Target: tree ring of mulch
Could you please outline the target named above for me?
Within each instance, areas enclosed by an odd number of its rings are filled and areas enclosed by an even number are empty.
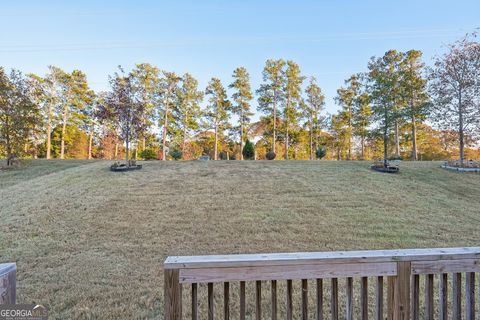
[[[372,164],[371,169],[378,172],[387,173],[399,173],[399,168],[397,167],[381,167],[373,165]]]
[[[480,168],[476,168],[462,167],[457,167],[445,165],[442,165],[441,167],[448,170],[463,172],[480,172]]]
[[[111,171],[116,172],[122,172],[134,170],[138,170],[142,168],[142,165],[129,166],[125,165],[122,165],[118,166],[111,166],[110,169]]]

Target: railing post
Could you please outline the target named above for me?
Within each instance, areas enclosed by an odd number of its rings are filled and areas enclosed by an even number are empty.
[[[388,307],[389,309],[389,317],[393,316],[393,320],[411,320],[410,309],[410,288],[411,266],[411,262],[405,261],[407,262],[397,262],[397,276],[393,277],[392,281],[389,282],[390,288],[389,287],[390,302]]]
[[[0,304],[16,304],[16,263],[4,263],[0,265]]]
[[[179,269],[164,269],[164,308],[165,320],[182,320],[182,286],[179,280]]]

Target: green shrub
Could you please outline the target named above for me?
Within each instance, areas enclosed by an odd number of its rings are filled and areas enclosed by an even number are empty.
[[[172,149],[169,153],[171,157],[175,160],[178,160],[182,158],[182,151],[178,149]]]
[[[157,153],[152,149],[146,149],[140,152],[140,157],[144,159],[145,160],[153,160],[157,159]]]
[[[317,159],[321,159],[326,156],[326,151],[325,147],[321,146],[316,149],[315,154]]]
[[[245,145],[242,151],[242,152],[244,159],[250,160],[254,159],[255,153],[255,149],[253,143],[251,142],[247,139],[245,143]]]
[[[274,160],[276,156],[276,154],[272,151],[270,151],[266,153],[266,159],[269,160]]]

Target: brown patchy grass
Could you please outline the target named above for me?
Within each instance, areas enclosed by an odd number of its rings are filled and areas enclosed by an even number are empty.
[[[390,175],[370,171],[368,162],[291,161],[147,162],[142,170],[123,173],[110,173],[107,161],[53,161],[37,160],[20,169],[0,172],[0,261],[16,261],[18,268],[18,301],[22,303],[40,302],[50,307],[52,319],[82,318],[121,319],[146,318],[161,318],[163,313],[163,260],[169,255],[271,252],[455,246],[478,246],[480,238],[480,175],[454,172],[439,168],[440,162],[403,163],[399,175]]]

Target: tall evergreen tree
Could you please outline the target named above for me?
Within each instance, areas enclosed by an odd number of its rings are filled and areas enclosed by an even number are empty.
[[[275,150],[277,127],[278,109],[284,100],[283,90],[285,82],[285,73],[284,68],[286,64],[284,60],[280,59],[278,60],[268,59],[262,73],[264,83],[260,87],[257,91],[258,99],[258,110],[267,115],[267,118],[271,120],[272,134],[272,145],[271,149],[275,154]]]
[[[318,146],[318,142],[321,130],[322,121],[321,112],[324,106],[325,102],[325,97],[322,92],[320,87],[318,86],[314,77],[310,77],[310,82],[305,91],[307,96],[306,103],[303,104],[303,114],[306,119],[309,132],[310,154],[310,160],[315,159],[315,152]]]
[[[301,74],[299,65],[293,61],[289,60],[287,63],[287,68],[285,72],[285,82],[283,88],[283,94],[285,98],[284,103],[283,113],[284,117],[285,139],[285,159],[288,160],[289,156],[288,154],[289,150],[289,131],[291,126],[296,124],[298,120],[299,114],[299,107],[302,103],[301,86],[305,78]]]
[[[209,83],[205,91],[206,95],[210,96],[205,116],[207,121],[207,127],[214,130],[214,160],[218,160],[218,137],[223,135],[225,129],[227,129],[229,125],[228,121],[229,117],[228,113],[231,108],[231,104],[228,99],[226,91],[219,78],[212,78]]]
[[[353,134],[360,138],[361,154],[361,159],[364,160],[365,158],[366,138],[369,133],[369,127],[371,123],[372,117],[372,111],[370,105],[370,98],[367,92],[361,92],[359,96],[355,100],[353,107]]]
[[[179,134],[181,135],[181,144],[182,156],[185,157],[186,146],[186,142],[189,138],[189,135],[195,130],[199,129],[199,122],[202,112],[200,105],[203,99],[203,92],[198,89],[198,82],[190,73],[185,73],[182,79],[182,85],[178,92],[178,105],[175,111],[176,124],[179,130]]]
[[[243,161],[243,152],[242,152],[244,143],[243,142],[245,138],[248,131],[249,126],[251,117],[253,114],[250,110],[250,102],[253,98],[251,91],[250,84],[249,75],[247,71],[244,67],[240,67],[234,70],[233,75],[234,81],[228,86],[235,90],[232,97],[235,102],[231,109],[232,113],[238,116],[238,125],[240,145],[240,157]]]

